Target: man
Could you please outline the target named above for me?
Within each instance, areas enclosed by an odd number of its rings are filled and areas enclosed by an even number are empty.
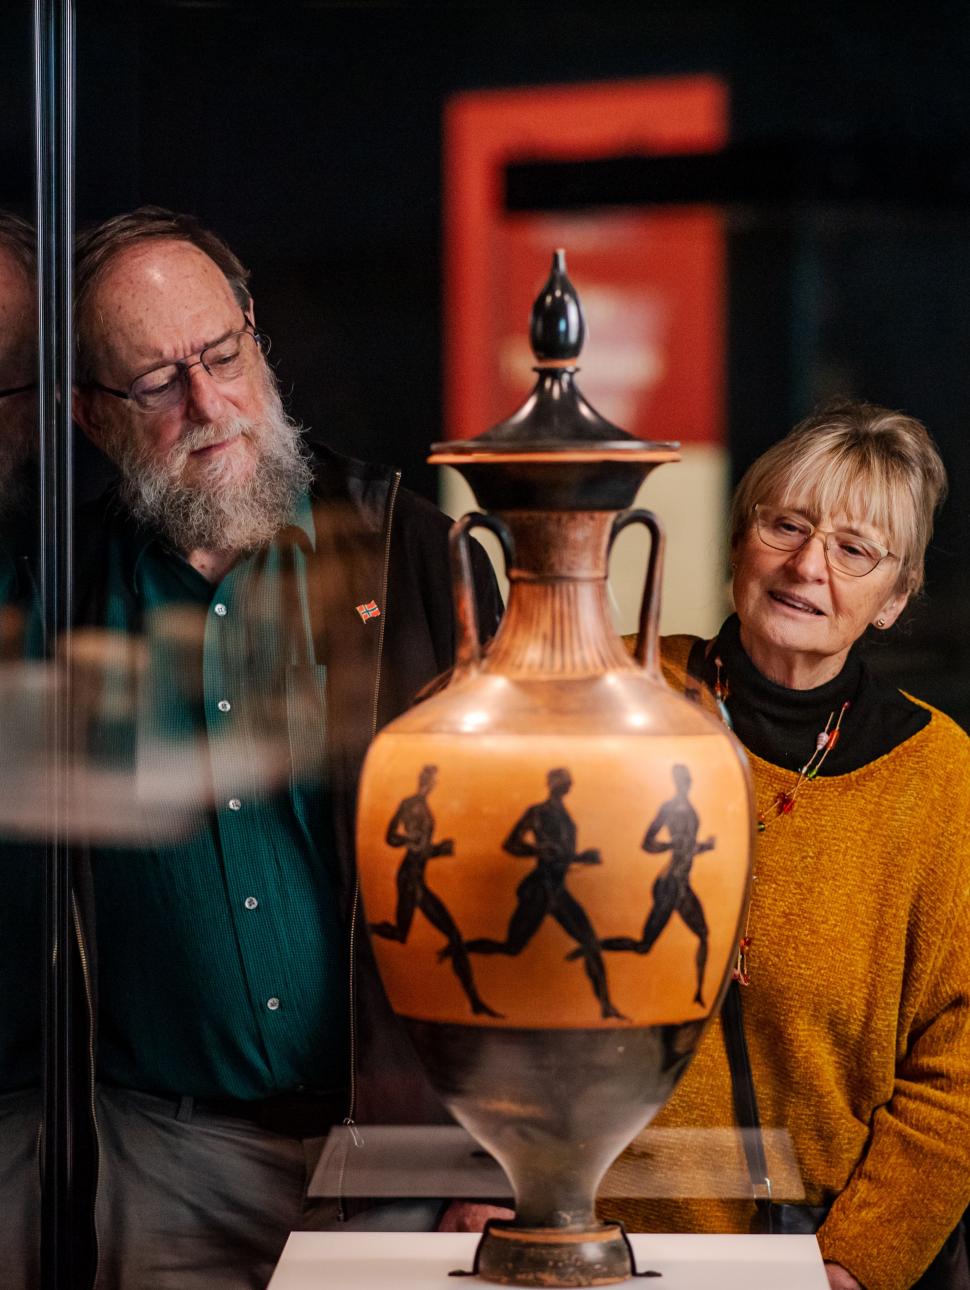
[[[352,846],[355,792],[361,758],[372,735],[453,659],[446,518],[400,486],[398,474],[309,447],[282,408],[241,263],[222,241],[191,218],[152,207],[109,220],[79,239],[76,265],[77,421],[120,471],[117,492],[83,527],[78,576],[79,628],[95,629],[107,660],[104,684],[85,689],[88,755],[128,777],[126,798],[92,843],[90,868],[78,876],[83,901],[93,894],[97,939],[101,1259],[98,1286],[183,1290],[265,1285],[289,1229],[334,1221],[340,1202],[311,1206],[304,1194],[321,1138],[334,1123],[442,1118],[379,989],[361,926]],[[482,621],[490,632],[499,614],[494,580],[481,551],[476,557]]]
[[[37,1147],[40,1116],[41,1029],[43,998],[43,849],[19,832],[28,816],[35,827],[42,814],[43,801],[26,802],[13,783],[24,784],[23,763],[30,749],[40,752],[35,733],[41,717],[36,686],[30,687],[21,664],[27,650],[39,650],[36,584],[30,557],[36,546],[37,374],[36,234],[28,223],[10,212],[0,211],[0,709],[3,713],[3,737],[0,741],[0,780],[4,808],[0,832],[0,1048],[0,1249],[4,1284],[15,1290],[31,1290],[39,1276],[39,1164]],[[26,776],[27,789],[40,795],[39,776]]]
[[[708,952],[708,929],[702,905],[690,884],[693,862],[696,857],[715,848],[714,837],[698,843],[699,818],[688,796],[692,781],[688,768],[677,763],[671,769],[676,791],[674,797],[663,803],[649,826],[641,848],[649,854],[671,853],[670,861],[655,879],[652,890],[653,903],[639,939],[624,936],[606,938],[600,942],[602,949],[648,954],[676,911],[698,941],[696,960],[697,986],[693,1001],[701,1007],[705,1006],[702,991]],[[663,842],[658,836],[665,827],[669,839]]]
[[[30,225],[12,213],[0,210],[0,536],[0,597],[7,606],[21,574],[16,565],[23,555],[31,504],[36,497],[36,486],[31,476],[36,462],[37,440],[37,334],[36,235]]]
[[[435,822],[427,798],[437,782],[437,766],[425,765],[419,775],[417,793],[406,798],[399,805],[387,829],[386,840],[389,846],[407,848],[397,874],[397,908],[394,922],[382,921],[369,923],[372,934],[402,943],[407,941],[416,911],[420,910],[428,920],[447,940],[440,957],[451,959],[452,966],[475,1014],[499,1017],[479,996],[461,934],[450,913],[440,898],[426,885],[425,870],[429,860],[454,854],[454,842],[451,838],[434,843]]]
[[[602,861],[599,850],[591,847],[577,853],[577,828],[563,800],[572,786],[571,774],[564,768],[556,768],[547,773],[548,796],[544,801],[530,806],[524,811],[503,844],[504,850],[515,857],[536,858],[536,867],[519,884],[516,895],[517,903],[509,921],[505,941],[479,937],[467,942],[465,948],[470,953],[517,956],[531,940],[547,916],[551,916],[578,945],[566,958],[581,958],[604,1019],[623,1017],[610,1000],[607,978],[597,937],[587,914],[565,885],[572,865],[600,865]]]

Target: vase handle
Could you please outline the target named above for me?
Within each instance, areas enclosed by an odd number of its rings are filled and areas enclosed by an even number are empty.
[[[481,647],[468,535],[475,528],[485,528],[499,539],[507,567],[513,563],[513,543],[509,529],[499,517],[471,511],[458,519],[451,527],[449,539],[451,559],[452,586],[456,618],[456,646],[455,671],[460,672],[477,667],[481,660]]]
[[[650,531],[651,543],[640,613],[638,634],[634,654],[636,661],[649,672],[656,673],[658,669],[658,643],[665,534],[660,520],[653,512],[643,509],[630,509],[619,514],[614,521],[610,537],[610,550],[618,534],[631,524],[641,523]]]

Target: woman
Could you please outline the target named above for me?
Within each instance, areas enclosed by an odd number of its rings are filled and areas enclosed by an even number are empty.
[[[887,632],[922,584],[924,553],[946,480],[933,443],[917,420],[870,405],[846,403],[807,420],[755,462],[739,485],[731,513],[735,614],[711,643],[678,636],[664,641],[665,672],[671,683],[726,715],[750,756],[759,821],[752,900],[736,978],[761,1125],[788,1133],[813,1219],[833,1290],[899,1290],[969,1284],[947,1268],[965,1259],[959,1232],[921,1280],[970,1200],[970,741],[947,716],[875,679],[856,644],[867,631]],[[656,1126],[716,1127],[738,1123],[733,1109],[741,1072],[728,1063],[722,1013]],[[603,1210],[635,1230],[745,1231],[759,1225],[754,1203],[632,1200],[604,1201]],[[635,1197],[648,1132],[613,1168],[605,1195]],[[750,1166],[738,1145],[738,1172]]]

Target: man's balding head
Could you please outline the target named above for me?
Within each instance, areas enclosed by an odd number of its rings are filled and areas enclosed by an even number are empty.
[[[175,212],[162,207],[148,205],[113,217],[79,234],[75,246],[74,285],[74,305],[76,352],[76,377],[79,383],[93,379],[95,356],[95,337],[91,332],[91,301],[97,285],[118,257],[138,246],[161,239],[189,244],[205,255],[222,275],[242,313],[250,313],[249,272],[224,240],[191,215]]]

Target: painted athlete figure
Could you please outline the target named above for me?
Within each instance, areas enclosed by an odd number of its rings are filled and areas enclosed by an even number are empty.
[[[642,845],[643,850],[653,855],[671,851],[670,861],[657,877],[652,887],[653,905],[639,940],[629,937],[609,937],[600,942],[603,950],[648,953],[675,912],[699,939],[696,957],[697,983],[694,1002],[704,1007],[702,990],[708,952],[708,929],[702,906],[689,883],[694,857],[712,849],[716,843],[713,836],[697,844],[699,818],[688,797],[692,781],[687,767],[678,763],[671,768],[677,794],[662,805],[648,829]],[[668,834],[668,841],[658,841],[658,835],[665,826]]]
[[[455,972],[471,1004],[473,1013],[499,1017],[479,996],[474,981],[470,963],[461,934],[446,906],[425,884],[425,868],[428,860],[455,854],[452,838],[433,843],[435,823],[427,798],[437,781],[437,766],[425,765],[419,775],[417,794],[402,800],[388,826],[386,838],[387,845],[406,848],[406,853],[397,873],[397,906],[395,922],[384,921],[369,924],[373,934],[402,943],[407,941],[416,910],[420,910],[431,924],[447,938],[447,945],[438,958],[450,958]]]
[[[555,769],[548,772],[549,797],[544,801],[528,807],[503,843],[504,850],[515,857],[536,857],[537,867],[524,878],[517,888],[517,905],[511,916],[505,941],[483,938],[468,941],[465,948],[471,953],[518,955],[533,937],[546,917],[551,916],[580,946],[568,957],[583,958],[586,971],[601,1009],[601,1017],[625,1019],[610,1001],[605,967],[597,938],[587,914],[579,903],[564,887],[571,865],[597,865],[602,863],[599,850],[592,848],[576,853],[577,829],[562,800],[573,784],[567,769]]]

